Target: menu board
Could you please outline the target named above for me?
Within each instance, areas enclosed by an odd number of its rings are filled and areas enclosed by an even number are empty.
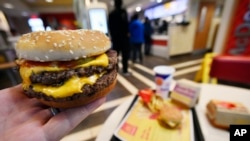
[[[144,13],[144,16],[148,17],[150,20],[159,18],[164,17],[175,15],[182,13],[186,10],[187,10],[188,2],[188,0],[174,0],[176,1],[172,1],[162,4],[160,4],[156,6],[146,9]]]
[[[96,30],[102,31],[102,32],[107,34],[108,32],[107,22],[107,18],[105,9],[97,8],[95,9],[91,9],[89,10],[89,14],[91,29]]]

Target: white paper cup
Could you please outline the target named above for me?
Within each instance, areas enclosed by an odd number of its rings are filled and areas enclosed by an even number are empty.
[[[155,73],[156,95],[157,94],[161,96],[161,97],[165,99],[169,97],[170,85],[173,78],[173,75],[175,71],[175,68],[174,67],[166,66],[157,66],[153,69]]]

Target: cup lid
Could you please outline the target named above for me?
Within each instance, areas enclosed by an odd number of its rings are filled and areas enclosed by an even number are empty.
[[[154,67],[153,71],[158,74],[166,75],[167,74],[173,74],[175,72],[175,68],[174,67],[161,65],[162,66],[158,66]]]

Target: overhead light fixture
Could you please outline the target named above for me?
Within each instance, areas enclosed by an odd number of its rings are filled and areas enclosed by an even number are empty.
[[[29,12],[23,11],[22,10],[21,15],[26,17],[29,16]]]
[[[156,0],[157,3],[161,3],[163,1],[161,0]]]
[[[139,6],[137,7],[136,8],[136,12],[140,12],[141,11],[141,7]]]
[[[10,3],[5,3],[4,2],[3,7],[10,9],[13,9],[15,7]]]
[[[54,1],[52,0],[44,0],[48,3],[52,3]]]
[[[33,3],[37,0],[25,0],[30,3]]]
[[[114,0],[110,1],[110,5],[113,6],[114,6],[114,1],[112,1]]]

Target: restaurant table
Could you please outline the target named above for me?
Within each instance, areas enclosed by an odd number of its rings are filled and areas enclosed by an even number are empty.
[[[208,100],[214,99],[230,101],[240,102],[245,105],[249,110],[250,108],[250,89],[246,89],[235,87],[223,85],[219,85],[203,84],[200,86],[202,87],[199,102],[195,108],[196,112],[199,122],[203,136],[206,141],[229,141],[229,131],[220,129],[219,128],[215,128],[211,125],[207,119],[206,114],[206,104],[210,101]]]
[[[198,140],[213,141],[229,141],[229,131],[213,127],[209,122],[206,116],[206,105],[211,99],[224,100],[239,102],[243,103],[249,110],[250,108],[250,101],[249,103],[250,95],[250,90],[241,88],[223,85],[215,84],[201,84],[201,91],[199,101],[197,105],[196,105],[194,109],[197,116],[198,121],[201,132],[200,136],[203,136]],[[114,132],[123,118],[129,108],[135,97],[136,96],[130,96],[125,102],[120,105],[113,111],[105,122],[96,139],[96,141],[106,141],[111,140],[112,137]]]

